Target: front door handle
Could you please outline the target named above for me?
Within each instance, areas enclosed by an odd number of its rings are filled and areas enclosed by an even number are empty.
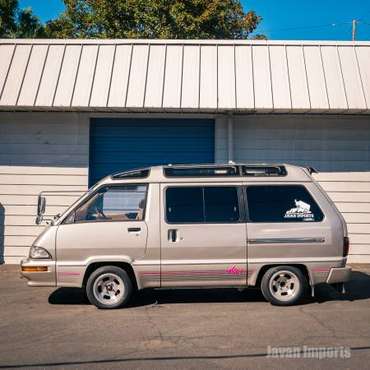
[[[169,229],[168,232],[168,240],[171,242],[176,242],[177,240],[177,229]]]
[[[141,228],[139,227],[129,227],[128,230],[128,232],[140,232],[141,230]]]

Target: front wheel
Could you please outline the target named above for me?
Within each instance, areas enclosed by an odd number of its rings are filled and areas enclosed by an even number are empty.
[[[111,309],[121,307],[127,303],[132,293],[133,289],[131,280],[125,270],[115,266],[103,266],[93,272],[88,279],[86,286],[86,293],[90,303],[101,309]]]
[[[266,300],[274,305],[287,306],[296,304],[303,296],[307,287],[307,281],[300,269],[290,266],[276,266],[267,270],[262,279],[261,286],[262,293]]]

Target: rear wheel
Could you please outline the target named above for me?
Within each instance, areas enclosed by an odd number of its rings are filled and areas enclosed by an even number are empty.
[[[133,288],[131,280],[125,270],[115,266],[103,266],[93,272],[88,279],[86,286],[86,292],[89,302],[99,308],[106,309],[111,309],[124,306],[129,300],[132,294]]]
[[[261,284],[261,288],[263,295],[271,304],[283,306],[294,305],[303,297],[307,287],[307,281],[300,269],[290,266],[276,266],[267,270],[262,279]]]

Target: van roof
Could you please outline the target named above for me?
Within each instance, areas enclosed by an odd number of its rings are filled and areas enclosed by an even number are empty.
[[[133,170],[115,173],[101,180],[98,184],[105,183],[130,182],[140,183],[141,182],[158,182],[162,183],[173,182],[233,182],[244,181],[291,182],[297,181],[302,182],[308,182],[313,181],[311,174],[316,171],[312,168],[308,168],[282,163],[232,163],[202,164],[172,164],[142,168]]]

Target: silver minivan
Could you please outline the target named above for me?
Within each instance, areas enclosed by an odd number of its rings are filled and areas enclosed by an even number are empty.
[[[30,247],[29,257],[21,262],[21,273],[28,281],[28,286],[83,287],[90,302],[100,308],[116,308],[126,305],[134,291],[146,288],[191,287],[260,287],[266,300],[276,305],[291,305],[300,301],[310,287],[313,295],[315,285],[322,283],[341,285],[350,279],[351,269],[346,266],[349,244],[346,225],[342,216],[318,183],[311,176],[313,169],[283,164],[232,164],[221,165],[177,165],[159,166],[114,174],[101,180],[61,215],[49,221],[49,225]],[[37,223],[42,223],[46,199],[44,195],[39,195]]]

